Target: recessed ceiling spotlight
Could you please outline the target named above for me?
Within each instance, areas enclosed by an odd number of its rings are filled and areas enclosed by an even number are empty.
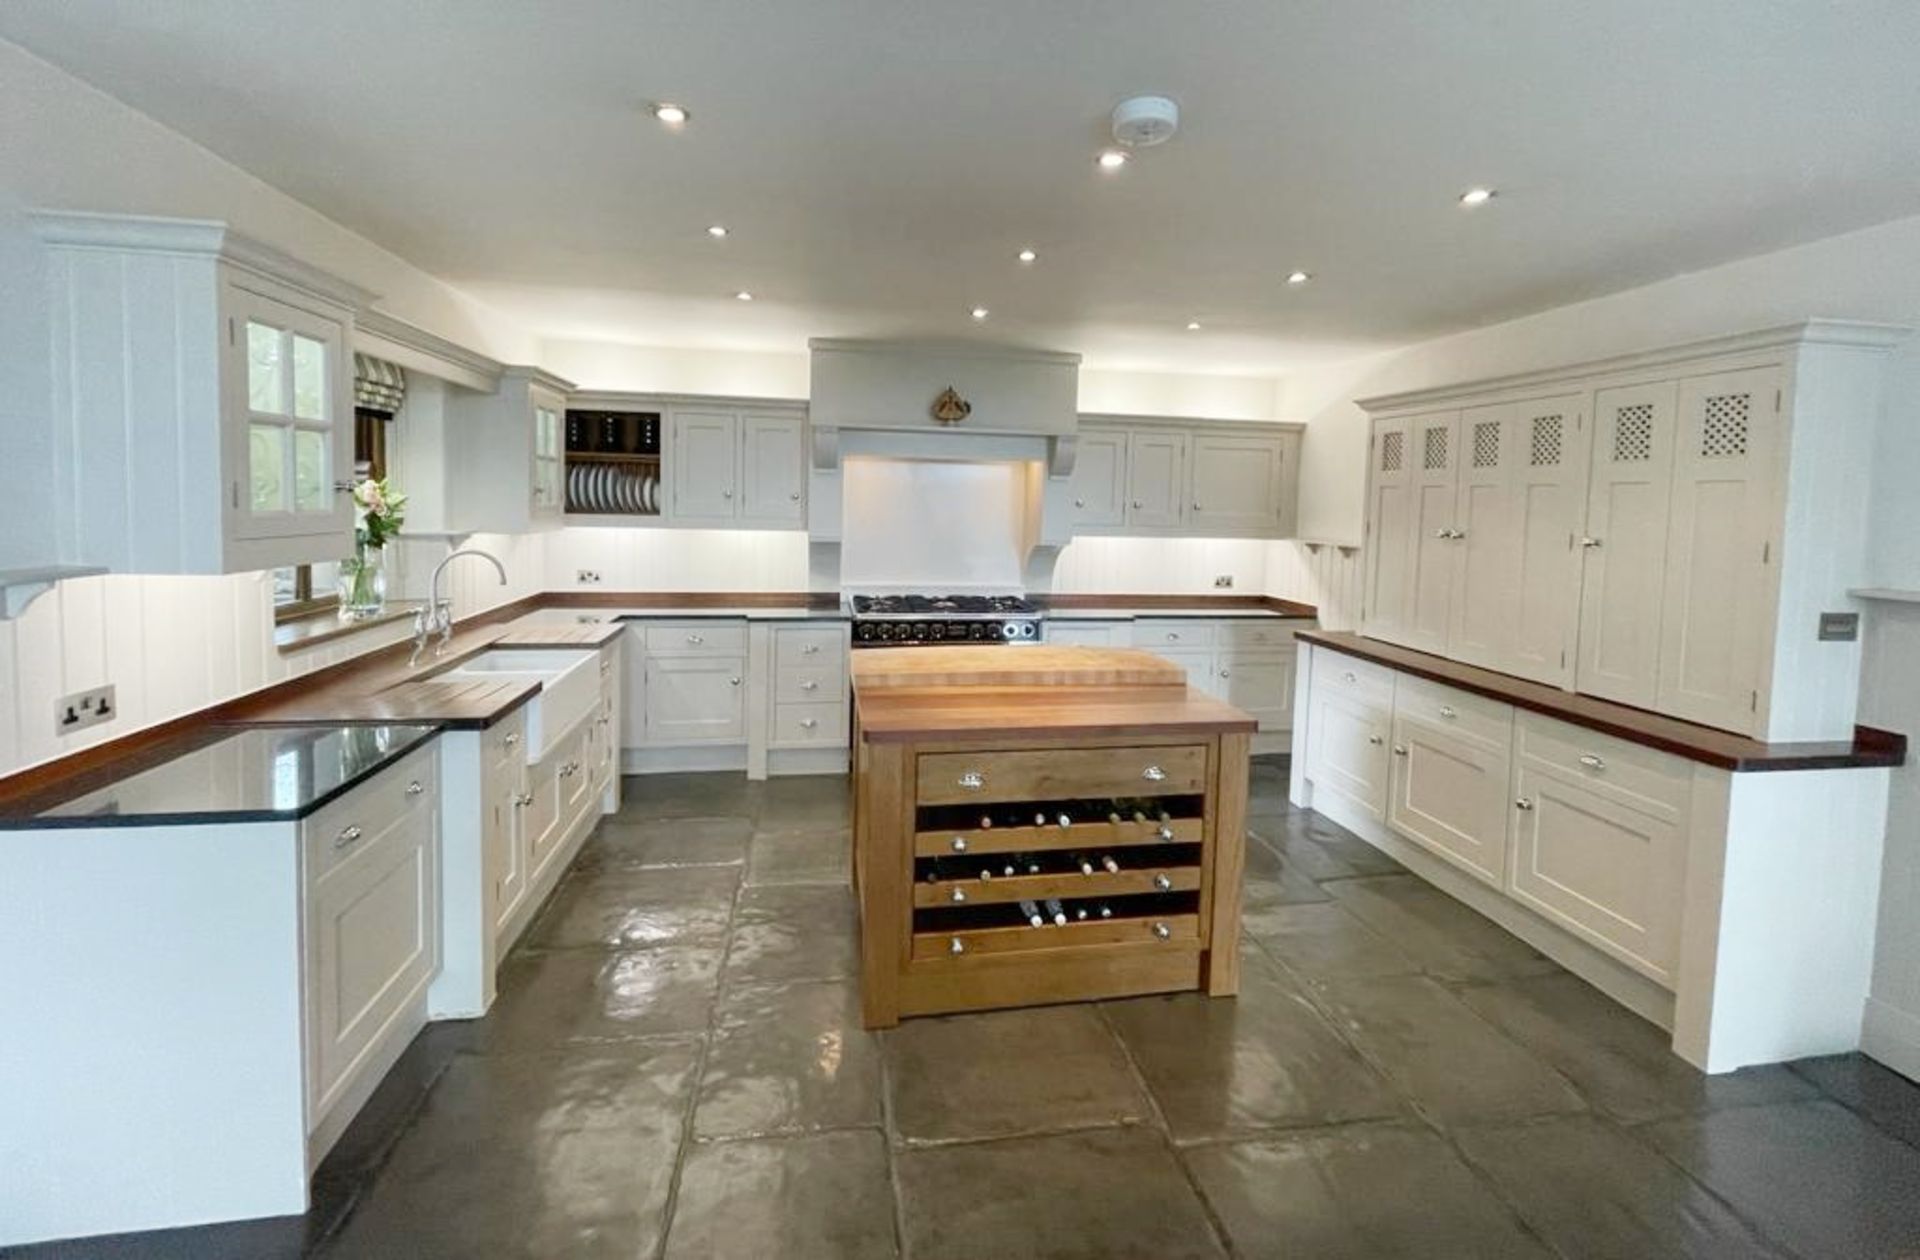
[[[716,239],[722,239],[728,236],[728,229],[723,225],[719,224],[715,224],[708,227],[706,231],[709,236]]]
[[[1304,285],[1311,281],[1313,275],[1302,270],[1295,270],[1286,277],[1286,283],[1293,286],[1299,286]]]
[[[742,290],[735,293],[734,297],[739,301],[744,302],[750,302],[754,300],[754,296],[751,292]]]
[[[1495,196],[1495,191],[1489,188],[1481,187],[1476,187],[1468,190],[1459,197],[1459,204],[1466,208],[1474,208],[1485,204]]]
[[[684,124],[690,116],[687,109],[679,105],[665,102],[656,102],[651,107],[652,113],[659,122],[672,126]]]
[[[1118,149],[1108,149],[1101,152],[1097,159],[1097,165],[1102,169],[1111,171],[1121,169],[1129,160],[1129,155],[1126,151]]]
[[[1200,331],[1202,327],[1201,323],[1197,321],[1189,321],[1185,326],[1187,331],[1191,332],[1196,331]]]
[[[983,321],[988,318],[990,313],[988,308],[977,306],[970,310],[971,318],[976,321]]]
[[[1017,255],[1017,260],[1023,264],[1031,264],[1035,262],[1037,258],[1037,252],[1030,248],[1023,248]]]

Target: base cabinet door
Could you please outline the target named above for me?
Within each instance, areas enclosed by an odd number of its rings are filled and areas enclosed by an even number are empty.
[[[1153,647],[1152,652],[1157,656],[1181,667],[1186,671],[1188,685],[1211,694],[1219,694],[1219,682],[1215,673],[1213,651],[1207,648],[1167,648]]]
[[[649,658],[646,663],[646,704],[647,742],[656,745],[674,745],[739,742],[745,740],[745,657],[732,656],[702,656],[678,658]]]
[[[502,775],[487,781],[483,849],[486,866],[490,921],[496,932],[503,927],[520,904],[527,891],[527,850],[520,826],[523,810],[523,783],[520,778]]]
[[[1510,892],[1519,900],[1660,983],[1673,987],[1679,947],[1679,923],[1685,864],[1680,820],[1660,807],[1631,805],[1619,794],[1602,790],[1566,771],[1523,756],[1516,776],[1514,847]]]
[[[1443,729],[1404,714],[1396,714],[1392,732],[1393,778],[1388,823],[1396,831],[1491,886],[1500,888],[1505,881],[1508,847],[1510,749],[1481,740],[1455,729]]]
[[[1388,801],[1390,711],[1326,688],[1315,687],[1311,706],[1308,773],[1317,787],[1334,789],[1353,800],[1375,819],[1384,819]]]
[[[362,1058],[437,969],[438,899],[432,810],[410,810],[373,835],[309,838],[315,843],[350,846],[355,850],[325,871],[308,891],[308,962],[313,1022],[309,1093],[314,1117],[325,1113],[348,1082]]]
[[[1289,651],[1237,652],[1223,650],[1217,659],[1216,676],[1221,698],[1257,718],[1262,732],[1291,729],[1295,667],[1294,654]]]
[[[522,807],[520,823],[529,886],[537,879],[543,858],[556,848],[563,822],[564,789],[559,772],[565,760],[566,748],[564,743],[549,749],[541,762],[528,768],[529,798]]]

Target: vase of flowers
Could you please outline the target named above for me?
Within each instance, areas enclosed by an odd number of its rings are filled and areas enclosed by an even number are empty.
[[[352,491],[356,514],[355,553],[338,565],[339,616],[350,621],[374,617],[384,610],[386,591],[384,547],[401,529],[407,496],[394,490],[386,479],[368,478],[356,484]]]

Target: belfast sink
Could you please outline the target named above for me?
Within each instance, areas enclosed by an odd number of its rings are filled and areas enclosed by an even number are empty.
[[[539,762],[552,740],[564,735],[593,711],[600,697],[600,677],[596,651],[491,649],[438,674],[442,678],[524,679],[540,682],[541,690],[527,703],[525,735],[529,762]]]

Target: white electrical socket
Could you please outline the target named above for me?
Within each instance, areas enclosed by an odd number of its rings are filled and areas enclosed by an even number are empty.
[[[602,577],[600,571],[580,568],[577,572],[577,584],[584,585],[601,583]]]
[[[1215,588],[1225,589],[1232,588],[1234,581],[1232,574],[1223,574],[1215,576],[1213,584]]]
[[[71,694],[60,699],[56,705],[55,735],[64,735],[111,720],[118,716],[114,686],[110,684],[97,688]]]

